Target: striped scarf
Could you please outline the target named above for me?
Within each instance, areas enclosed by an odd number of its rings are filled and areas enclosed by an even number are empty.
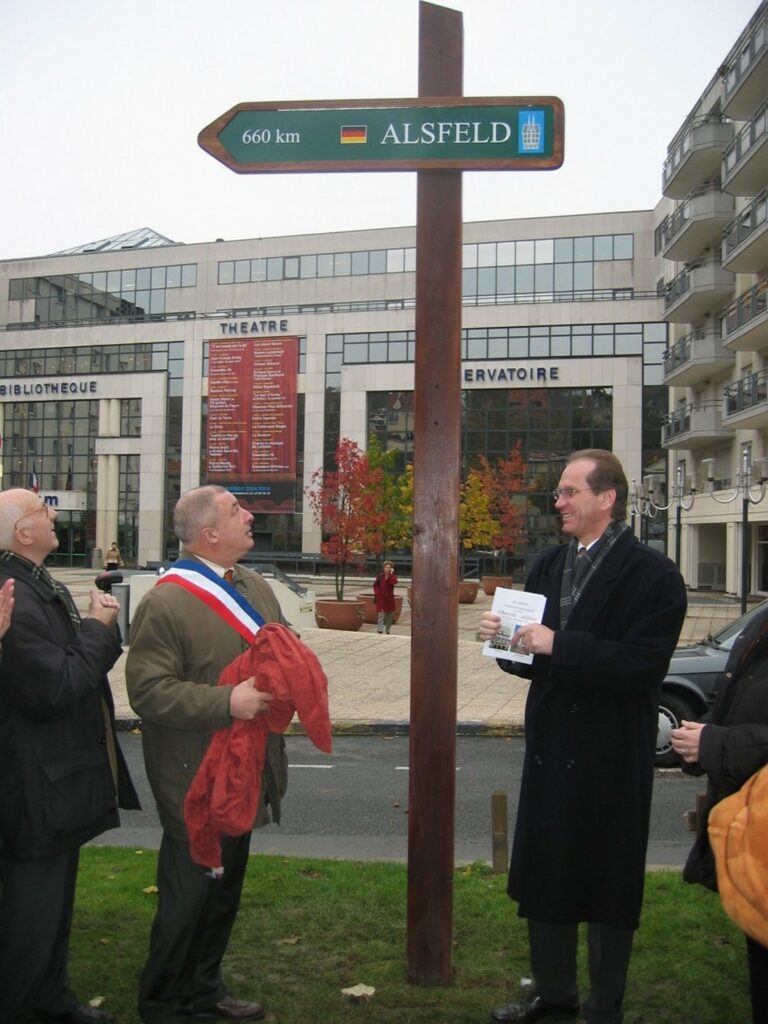
[[[8,563],[13,565],[32,576],[41,585],[48,590],[64,604],[75,632],[79,632],[81,625],[81,616],[69,591],[64,585],[54,579],[46,568],[42,565],[35,564],[23,556],[9,550],[0,550],[0,563]]]
[[[560,601],[560,628],[565,628],[572,612],[592,576],[617,540],[628,527],[625,522],[614,520],[609,525],[599,540],[582,557],[587,563],[585,569],[579,572],[578,583],[575,577],[575,569],[579,544],[576,537],[570,542],[566,556],[562,575]]]

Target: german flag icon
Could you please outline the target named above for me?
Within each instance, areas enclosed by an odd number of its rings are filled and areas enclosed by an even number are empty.
[[[367,142],[367,126],[363,125],[357,125],[353,126],[340,126],[340,144],[363,144]]]

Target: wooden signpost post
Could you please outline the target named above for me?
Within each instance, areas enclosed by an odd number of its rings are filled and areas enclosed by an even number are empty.
[[[561,166],[564,152],[564,110],[556,97],[463,98],[463,25],[461,13],[422,1],[419,6],[419,95],[418,99],[243,103],[229,110],[200,133],[199,145],[237,173],[408,171],[417,171],[414,490],[407,932],[407,975],[412,984],[450,984],[452,977],[455,770],[458,619],[458,517],[460,474],[460,368],[462,233],[461,175],[464,170],[547,170]]]

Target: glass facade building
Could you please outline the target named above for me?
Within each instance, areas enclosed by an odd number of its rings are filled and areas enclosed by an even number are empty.
[[[0,264],[0,400],[3,487],[32,481],[59,507],[59,522],[70,524],[58,559],[81,565],[116,538],[129,564],[144,565],[174,557],[179,546],[172,533],[172,507],[181,492],[207,479],[208,381],[210,346],[221,338],[297,337],[299,341],[296,417],[297,461],[294,510],[255,515],[256,551],[273,555],[319,551],[319,528],[306,514],[304,492],[316,470],[331,464],[338,439],[347,436],[364,448],[374,436],[395,453],[398,471],[414,457],[413,394],[415,275],[415,231],[403,228],[186,245],[143,237],[140,248],[123,248],[119,238],[35,260]],[[548,494],[569,451],[592,446],[613,448],[635,476],[659,461],[658,424],[666,402],[662,363],[669,342],[657,291],[651,210],[631,213],[468,224],[464,226],[461,426],[463,472],[483,453],[493,462],[519,444],[526,462],[530,544],[536,548],[557,538],[556,524]]]

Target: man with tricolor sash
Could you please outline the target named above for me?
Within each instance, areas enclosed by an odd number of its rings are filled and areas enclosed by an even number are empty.
[[[151,932],[149,952],[139,986],[139,1013],[144,1024],[177,1024],[197,1016],[215,1016],[236,1020],[259,1020],[266,1012],[262,1004],[230,995],[222,979],[221,963],[237,913],[249,852],[250,834],[222,839],[223,873],[216,878],[191,859],[184,817],[184,798],[215,730],[229,727],[235,719],[250,720],[268,710],[272,695],[256,690],[253,676],[233,686],[217,686],[223,668],[250,646],[262,624],[286,622],[271,587],[261,576],[236,564],[253,545],[252,517],[225,488],[204,485],[181,496],[174,511],[174,530],[182,545],[181,556],[141,601],[132,622],[126,680],[132,707],[141,718],[145,765],[163,829],[158,865],[158,908]],[[287,762],[282,735],[270,734],[255,826],[280,819],[280,803],[287,784]]]

